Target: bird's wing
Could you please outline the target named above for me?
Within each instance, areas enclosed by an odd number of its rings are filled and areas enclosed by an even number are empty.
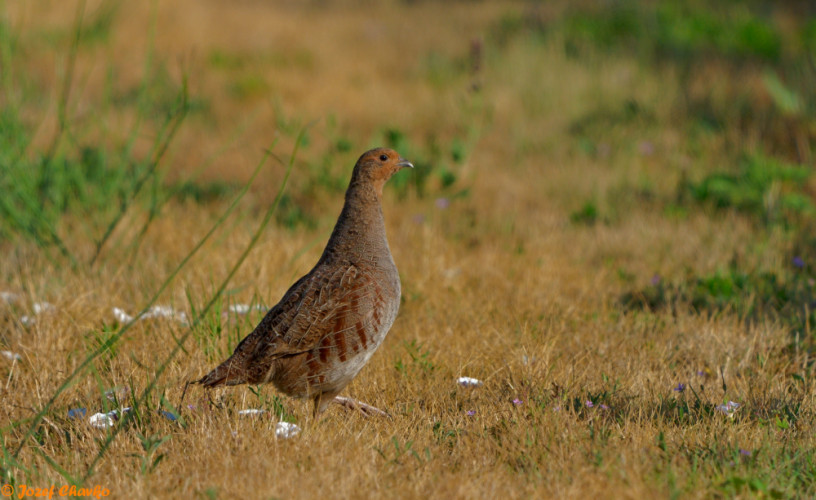
[[[376,281],[352,263],[341,266],[318,267],[294,284],[275,307],[271,309],[251,334],[240,343],[235,352],[244,351],[244,355],[258,361],[293,355],[311,350],[320,344],[324,337],[357,321],[362,305],[370,302],[369,294],[376,293]]]

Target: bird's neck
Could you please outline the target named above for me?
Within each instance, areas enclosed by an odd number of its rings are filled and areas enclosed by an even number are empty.
[[[386,236],[381,202],[382,194],[382,185],[375,185],[370,182],[352,182],[347,191],[343,208],[330,238],[323,256],[324,259],[333,259],[340,255],[347,255],[358,264],[369,262],[376,264],[385,256],[390,257]]]

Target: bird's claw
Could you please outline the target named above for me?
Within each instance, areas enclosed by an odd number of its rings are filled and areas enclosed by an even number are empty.
[[[334,402],[350,410],[359,410],[365,417],[374,416],[382,416],[391,418],[391,415],[384,411],[367,404],[348,397],[336,396]]]

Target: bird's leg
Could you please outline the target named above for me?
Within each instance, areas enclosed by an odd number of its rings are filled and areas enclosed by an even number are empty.
[[[388,413],[370,405],[364,403],[348,397],[336,396],[333,400],[333,402],[338,404],[349,410],[358,410],[366,417],[374,415],[379,416],[391,417]]]
[[[314,397],[314,410],[313,414],[315,421],[317,418],[329,405],[336,393],[330,394],[321,393]]]

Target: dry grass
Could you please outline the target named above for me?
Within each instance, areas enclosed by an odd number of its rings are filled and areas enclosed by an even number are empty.
[[[771,319],[749,324],[732,312],[698,313],[681,308],[651,312],[622,309],[619,295],[656,274],[673,281],[723,268],[735,255],[768,269],[784,267],[791,240],[736,213],[693,211],[686,217],[669,217],[648,202],[631,199],[641,179],[650,178],[656,196],[671,196],[685,170],[704,169],[727,155],[726,139],[704,138],[691,167],[684,130],[676,121],[669,97],[679,92],[671,69],[647,69],[625,57],[595,57],[590,63],[565,56],[558,39],[485,44],[482,70],[434,77],[431,56],[466,63],[472,39],[485,40],[503,15],[524,12],[528,5],[495,2],[399,3],[197,2],[156,2],[155,59],[164,63],[176,83],[186,71],[193,95],[207,104],[184,124],[164,164],[172,181],[208,165],[202,179],[244,182],[285,122],[297,126],[318,118],[292,175],[292,196],[306,187],[306,168],[336,136],[348,137],[354,148],[335,155],[336,172],[348,172],[357,154],[380,140],[383,127],[397,127],[418,144],[431,134],[443,142],[472,129],[478,137],[460,171],[460,183],[471,190],[442,209],[429,197],[387,195],[384,208],[390,244],[402,277],[404,303],[386,342],[345,393],[391,412],[393,419],[366,419],[334,407],[314,423],[307,402],[280,400],[304,431],[288,441],[275,438],[276,417],[240,417],[237,410],[272,406],[273,387],[262,387],[263,401],[245,386],[214,391],[212,404],[200,389],[191,387],[181,407],[183,424],[156,414],[162,398],[178,406],[184,383],[203,374],[232,349],[261,316],[212,313],[168,365],[134,421],[118,434],[85,484],[104,486],[117,498],[257,498],[370,497],[443,498],[590,497],[641,498],[781,495],[785,497],[814,494],[814,387],[806,352],[791,351],[787,330]],[[132,262],[113,244],[96,266],[73,269],[24,241],[0,242],[0,288],[21,297],[15,304],[0,304],[0,347],[23,356],[15,363],[0,357],[2,444],[9,454],[22,444],[18,467],[2,466],[18,485],[48,486],[84,476],[107,433],[65,415],[73,407],[102,412],[107,388],[130,387],[123,403],[131,406],[189,328],[166,318],[137,322],[110,353],[102,354],[57,399],[33,438],[21,441],[31,419],[96,346],[104,326],[114,327],[113,306],[136,313],[226,208],[224,203],[170,202],[150,228]],[[138,86],[148,51],[151,12],[146,2],[121,3],[108,42],[79,51],[70,111],[75,121],[100,121],[80,139],[118,142],[135,119],[132,108],[111,106],[95,117],[109,69],[120,92]],[[270,226],[233,279],[220,306],[257,300],[269,306],[316,261],[342,201],[338,193],[320,192],[308,200],[316,214],[314,228]],[[178,275],[158,301],[188,312],[206,302],[243,251],[279,187],[284,167],[269,163],[238,210]],[[7,18],[21,38],[44,39],[25,66],[31,83],[57,89],[75,3],[38,1],[5,4]],[[583,155],[568,132],[571,124],[607,103],[610,108],[634,97],[655,114],[655,123],[607,131],[606,155]],[[54,100],[27,119],[41,124],[30,150],[47,147],[58,125]],[[67,217],[62,235],[84,262],[95,250],[81,221]],[[594,225],[570,224],[570,215],[591,198],[612,220]],[[29,326],[20,321],[40,300],[55,305]],[[770,416],[795,406],[797,418],[784,430]],[[743,404],[731,419],[713,408],[728,399]],[[151,455],[143,449],[143,436],[169,437]],[[483,380],[484,386],[470,390],[454,383],[462,374]],[[284,158],[291,150],[294,136],[283,133],[275,151]],[[138,139],[136,151],[147,152],[155,130]],[[559,15],[559,7],[541,7],[546,21]],[[654,154],[638,154],[638,143],[653,143]],[[164,455],[152,472],[141,467]],[[691,386],[683,393],[671,391],[679,382]],[[473,78],[482,84],[479,93],[469,91]],[[677,413],[685,401],[691,412]]]

